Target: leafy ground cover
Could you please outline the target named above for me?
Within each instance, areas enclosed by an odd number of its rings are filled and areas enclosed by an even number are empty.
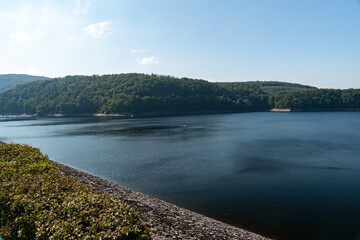
[[[120,199],[114,196],[96,193],[89,187],[69,177],[63,176],[56,167],[51,164],[46,155],[42,154],[40,150],[27,145],[13,144],[0,144],[0,236],[5,239],[150,239],[148,232],[136,212]]]

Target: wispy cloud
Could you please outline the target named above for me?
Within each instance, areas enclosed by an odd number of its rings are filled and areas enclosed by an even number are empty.
[[[135,54],[140,54],[148,51],[145,49],[138,49],[132,48],[134,49],[130,49],[130,53]]]
[[[88,10],[90,6],[90,2],[86,1],[76,0],[75,3],[75,7],[74,12],[76,15],[80,15],[87,14],[88,12]]]
[[[143,65],[154,64],[158,63],[158,60],[153,56],[149,57],[144,57],[140,59],[138,59],[139,64]]]
[[[289,77],[285,79],[284,80],[284,81],[291,82],[302,82],[307,83],[308,80],[310,84],[310,79],[313,82],[317,80],[315,79],[314,79],[319,73],[319,71],[315,70],[308,70],[308,71],[300,73],[297,74]]]
[[[27,1],[20,5],[16,3],[7,5],[14,5],[15,7],[6,7],[7,4],[0,1],[0,23],[1,27],[0,36],[0,51],[2,55],[0,59],[0,72],[12,72],[17,73],[24,72],[32,74],[37,72],[42,75],[53,76],[57,76],[66,68],[73,68],[68,63],[75,61],[74,58],[86,58],[89,64],[93,63],[90,57],[94,52],[88,51],[90,43],[93,48],[99,47],[90,40],[84,29],[89,23],[98,23],[96,22],[89,22],[88,16],[78,16],[74,14],[75,0],[71,0],[70,7],[64,7],[64,2],[70,2],[70,1],[36,1]],[[63,59],[63,61],[48,61],[54,56]],[[66,75],[72,71],[76,73],[80,67],[74,70],[67,70]],[[33,66],[39,67],[38,69]]]
[[[318,71],[316,70],[310,70],[306,72],[306,75],[313,75],[318,73]]]
[[[43,38],[46,34],[41,30],[39,29],[30,33],[24,32],[14,32],[10,34],[10,40],[17,41],[23,41],[23,42],[31,40],[39,40]]]
[[[26,41],[30,39],[30,35],[28,33],[22,32],[14,32],[16,33],[12,33],[10,34],[10,38],[11,40],[20,41]]]
[[[39,75],[37,76],[42,75],[41,71],[38,70],[40,69],[36,66],[27,66],[29,67],[21,68],[16,68],[16,70],[12,70],[11,72],[17,74],[22,74],[37,75]]]
[[[111,28],[110,27],[111,22],[107,21],[97,23],[88,25],[85,29],[85,32],[91,37],[95,39],[101,39],[110,36],[113,32]]]

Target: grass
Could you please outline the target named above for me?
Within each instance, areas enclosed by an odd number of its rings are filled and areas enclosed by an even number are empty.
[[[4,240],[11,239],[150,239],[148,232],[136,212],[116,196],[95,193],[93,189],[69,177],[62,175],[55,166],[50,163],[47,156],[43,154],[37,149],[27,145],[13,144],[0,144],[0,235]]]

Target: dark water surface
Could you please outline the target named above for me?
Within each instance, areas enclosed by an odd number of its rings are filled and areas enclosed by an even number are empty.
[[[92,118],[39,119],[35,120],[0,120],[0,141],[26,143],[40,148],[53,159],[68,165],[134,189],[238,226],[278,239],[360,239],[360,112],[337,113],[257,113],[210,115],[132,119]]]

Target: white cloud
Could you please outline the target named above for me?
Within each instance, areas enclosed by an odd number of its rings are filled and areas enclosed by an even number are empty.
[[[87,2],[85,2],[80,0],[75,0],[75,7],[74,12],[76,15],[80,15],[87,14],[88,12],[88,10],[90,6],[90,2],[85,1]]]
[[[23,42],[31,40],[39,40],[43,38],[46,34],[41,30],[39,29],[30,33],[24,32],[14,32],[10,34],[10,40],[19,41],[23,41]]]
[[[139,64],[143,65],[154,64],[158,63],[158,60],[153,56],[149,57],[144,57],[140,59],[138,59]]]
[[[307,75],[311,75],[316,74],[319,72],[315,70],[310,70],[306,72]]]
[[[88,25],[85,29],[85,32],[90,36],[93,38],[98,39],[104,38],[110,36],[113,32],[109,26],[111,22],[107,21],[103,21],[105,22],[101,22],[93,24]]]
[[[41,73],[38,68],[37,66],[27,66],[29,67],[21,68],[16,68],[16,70],[12,70],[11,73],[18,74],[22,74],[37,75],[37,76],[41,75]]]
[[[5,3],[0,2],[0,51],[2,56],[0,59],[0,72],[7,72],[37,74],[49,76],[57,76],[64,73],[65,69],[72,69],[73,73],[77,73],[80,67],[75,68],[73,64],[75,58],[80,59],[80,58],[93,59],[87,56],[94,53],[88,51],[89,47],[89,39],[84,36],[84,26],[87,26],[88,18],[84,16],[75,16],[73,12],[74,8],[74,0],[72,0],[71,8],[64,7],[64,1],[39,1],[36,4],[32,1],[26,1],[27,4],[7,4],[15,6],[7,8]],[[95,44],[90,47],[97,47]],[[67,74],[71,71],[67,70]]]
[[[27,68],[25,72],[26,73],[32,75],[40,75],[40,71],[39,71],[38,67],[34,66],[31,66]]]
[[[283,81],[288,82],[295,82],[298,78],[298,76],[290,76],[292,77],[285,78],[285,80]]]
[[[147,51],[146,49],[138,49],[132,48],[134,49],[130,49],[130,53],[135,54],[139,54],[143,53]]]
[[[307,70],[309,71],[302,72],[284,79],[284,81],[288,82],[297,83],[307,84],[311,85],[318,80],[316,79],[319,73],[319,71],[315,70]]]
[[[26,41],[30,39],[30,35],[24,32],[14,32],[16,33],[12,33],[10,34],[10,38],[11,40],[20,41]]]

